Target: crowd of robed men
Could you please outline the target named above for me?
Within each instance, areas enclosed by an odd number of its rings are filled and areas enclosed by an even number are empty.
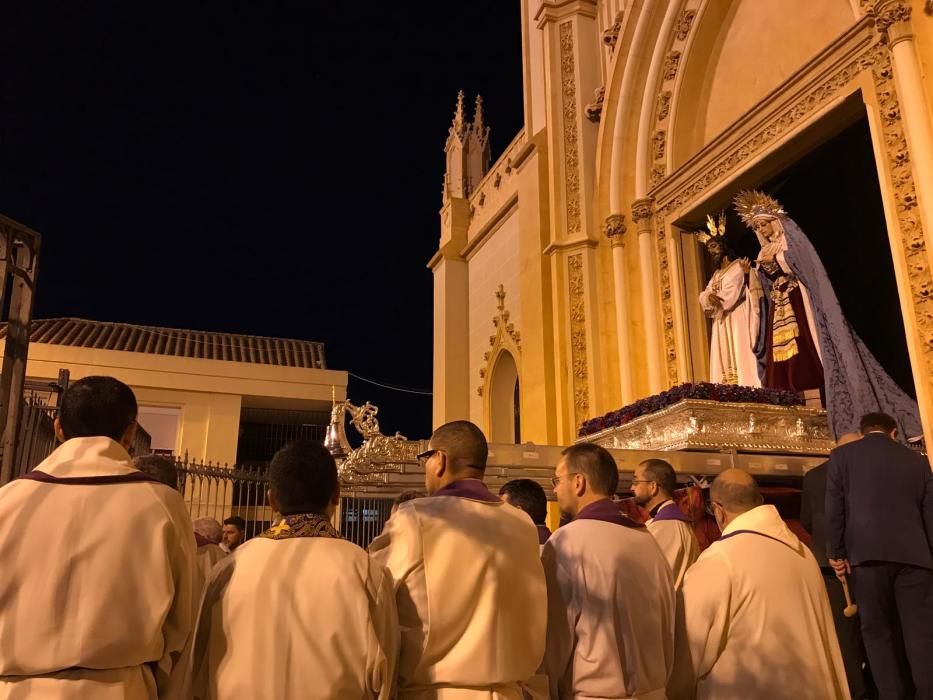
[[[426,496],[401,502],[367,552],[342,538],[330,522],[340,498],[336,464],[322,445],[297,442],[277,452],[269,467],[270,501],[281,520],[202,573],[193,526],[179,492],[134,467],[128,453],[136,427],[137,404],[130,388],[109,377],[90,377],[74,383],[63,397],[55,428],[62,445],[32,472],[0,489],[0,698],[256,698],[389,698],[447,700],[546,698],[735,698],[818,699],[850,697],[824,576],[814,555],[762,498],[754,479],[742,470],[725,470],[712,483],[709,500],[722,536],[701,554],[689,520],[674,502],[675,471],[660,459],[641,463],[635,473],[631,491],[652,516],[645,526],[626,517],[615,501],[619,471],[609,451],[590,443],[565,448],[551,482],[563,517],[569,521],[552,534],[544,527],[543,490],[532,481],[511,482],[496,496],[484,486],[487,440],[474,424],[461,420],[436,429],[424,454]],[[825,504],[826,563],[853,580],[862,610],[862,633],[881,698],[930,697],[933,558],[933,488],[927,461],[893,441],[893,433],[864,426],[863,450],[839,447],[829,461]],[[883,521],[895,513],[899,530],[887,530]],[[880,656],[878,638],[889,648]]]

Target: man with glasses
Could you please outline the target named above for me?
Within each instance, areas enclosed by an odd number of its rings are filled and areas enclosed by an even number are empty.
[[[511,700],[522,696],[520,689],[537,671],[544,653],[547,597],[535,526],[526,514],[500,501],[483,483],[488,447],[482,432],[468,420],[444,424],[432,434],[428,450],[418,456],[425,470],[425,486],[428,496],[401,503],[383,531],[369,546],[373,560],[386,566],[394,582],[401,630],[401,650],[398,667],[398,695],[406,700]]]
[[[609,451],[594,444],[578,444],[564,450],[552,481],[562,514],[573,521],[555,531],[541,553],[548,585],[548,625],[545,670],[549,678],[551,698],[637,698],[645,700],[663,700],[673,660],[674,594],[670,569],[653,537],[639,524],[624,516],[612,499],[618,488],[618,469]]]
[[[645,525],[658,543],[672,571],[675,591],[681,587],[686,571],[696,560],[699,555],[699,545],[690,520],[673,500],[674,491],[676,487],[676,474],[673,468],[668,462],[658,459],[650,459],[642,462],[636,467],[631,484],[631,490],[638,505],[649,511],[650,519]]]

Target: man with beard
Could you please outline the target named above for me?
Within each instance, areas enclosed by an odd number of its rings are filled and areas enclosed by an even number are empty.
[[[687,570],[699,557],[699,545],[690,520],[673,500],[673,493],[676,487],[676,473],[668,462],[658,459],[650,459],[642,462],[636,467],[631,484],[631,489],[637,504],[649,511],[650,518],[646,524],[648,530],[655,538],[671,568],[675,590],[680,588]]]
[[[708,216],[708,232],[697,234],[712,258],[715,270],[706,288],[699,296],[699,302],[706,315],[712,318],[710,357],[710,382],[757,387],[761,386],[757,359],[754,350],[758,334],[760,315],[761,286],[756,275],[749,276],[749,260],[737,258],[725,238],[725,220],[720,216],[719,226]]]

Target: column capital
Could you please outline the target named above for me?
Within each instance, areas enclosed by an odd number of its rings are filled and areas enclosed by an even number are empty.
[[[641,198],[632,203],[632,218],[635,223],[639,233],[644,233],[650,230],[651,224],[651,220],[654,214],[654,202],[653,198]]]
[[[878,31],[887,39],[890,46],[913,37],[912,27],[910,22],[912,9],[909,3],[905,0],[861,0],[863,10],[867,13],[875,16],[875,25]]]
[[[612,214],[607,217],[604,226],[604,231],[606,235],[610,240],[612,246],[622,245],[624,235],[627,230],[625,223],[625,216],[621,214]]]

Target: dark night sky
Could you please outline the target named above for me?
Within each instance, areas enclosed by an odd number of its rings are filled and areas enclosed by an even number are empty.
[[[445,139],[457,90],[483,93],[495,158],[522,125],[519,2],[476,0],[468,2],[231,2],[194,3],[6,3],[0,17],[0,211],[44,234],[35,318],[62,316],[325,341],[330,366],[395,384],[430,390],[432,350],[432,279],[426,263],[436,248]],[[430,398],[384,391],[350,379],[350,398],[379,404],[383,429],[422,438],[430,431]]]

